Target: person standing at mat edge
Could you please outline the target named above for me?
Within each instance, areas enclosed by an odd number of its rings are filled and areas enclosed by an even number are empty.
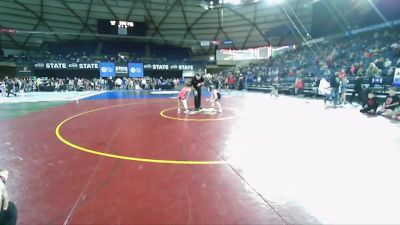
[[[202,86],[203,86],[205,81],[203,77],[198,73],[196,73],[196,76],[192,79],[191,84],[194,89],[194,98],[195,110],[198,111],[201,109],[201,92]]]
[[[9,198],[7,190],[5,185],[8,178],[8,171],[4,170],[0,170],[0,224],[3,225],[15,225],[17,220],[17,210],[15,205],[13,202],[9,201]]]

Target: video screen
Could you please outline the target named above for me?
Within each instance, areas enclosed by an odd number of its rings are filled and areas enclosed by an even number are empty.
[[[128,21],[110,20],[97,20],[97,26],[99,35],[100,34],[122,35],[129,36],[145,36],[145,23],[143,22]]]
[[[272,48],[270,47],[261,47],[259,48],[252,48],[240,50],[225,49],[221,49],[217,50],[216,55],[216,61],[218,65],[234,65],[239,61],[246,61],[253,60],[268,59],[272,54]]]

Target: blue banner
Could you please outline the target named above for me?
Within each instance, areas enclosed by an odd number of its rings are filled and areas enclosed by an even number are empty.
[[[232,45],[233,43],[233,41],[231,40],[224,40],[223,44],[224,42],[224,45]]]
[[[100,74],[101,77],[115,77],[115,63],[111,62],[100,62],[99,66]]]
[[[144,69],[143,67],[143,63],[130,63],[128,64],[129,72],[129,77],[138,78],[142,78],[144,76],[143,69]]]

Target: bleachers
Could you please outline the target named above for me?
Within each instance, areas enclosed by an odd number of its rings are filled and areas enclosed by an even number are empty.
[[[344,70],[349,80],[349,87],[347,91],[347,95],[351,95],[353,91],[355,76],[351,74],[350,68],[353,66],[359,71],[358,75],[363,77],[363,87],[371,85],[371,77],[366,76],[366,72],[370,63],[374,62],[381,57],[388,58],[392,63],[392,67],[400,67],[400,62],[399,57],[390,46],[394,43],[399,40],[400,34],[398,30],[393,29],[391,30],[382,30],[378,32],[366,33],[355,36],[347,37],[331,41],[311,47],[304,46],[294,51],[283,54],[256,65],[254,64],[246,66],[244,70],[237,68],[235,70],[253,77],[252,82],[248,82],[248,89],[250,90],[267,92],[272,90],[271,80],[278,75],[279,79],[278,90],[282,93],[292,94],[294,87],[296,77],[303,77],[305,81],[304,90],[304,94],[308,95],[313,93],[311,84],[314,77],[326,78],[338,71]],[[371,90],[377,93],[379,98],[384,98],[387,93],[387,88],[393,84],[393,71],[389,67],[381,69],[378,77],[382,77],[384,82],[380,85],[370,86]],[[261,82],[256,82],[258,75],[261,79]],[[226,72],[234,74],[234,70]]]
[[[97,46],[97,42],[87,41],[69,41],[71,42],[57,43],[47,43],[48,51],[53,55],[57,56],[62,55],[62,56],[73,55],[76,53],[77,56],[81,56],[85,51],[86,56],[90,56],[95,54]]]
[[[146,48],[144,43],[136,43],[120,41],[108,41],[102,43],[102,46],[100,54],[103,55],[117,55],[120,53],[130,53],[128,54],[137,58],[144,57],[146,56]]]
[[[191,58],[190,49],[186,48],[180,48],[172,46],[164,45],[158,45],[154,44],[150,46],[151,56],[153,58],[159,58],[163,59],[164,58],[168,60],[177,60],[181,61],[186,59],[186,60]]]

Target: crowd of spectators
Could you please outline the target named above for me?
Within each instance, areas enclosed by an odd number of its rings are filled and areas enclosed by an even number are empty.
[[[183,81],[182,79],[172,78],[165,79],[161,77],[157,78],[144,77],[142,78],[95,78],[91,79],[79,78],[42,78],[40,77],[36,78],[32,77],[26,78],[15,78],[11,79],[7,77],[2,81],[0,81],[0,91],[2,96],[15,96],[19,93],[23,92],[58,91],[90,91],[113,90],[145,90],[168,89],[176,89]]]
[[[387,81],[393,80],[394,68],[400,67],[400,33],[396,30],[387,30],[378,32],[347,37],[308,47],[304,46],[296,50],[288,52],[270,59],[261,61],[257,64],[253,64],[237,67],[227,70],[222,73],[226,76],[238,76],[241,74],[247,77],[246,81],[250,84],[265,84],[272,83],[275,77],[279,78],[280,83],[287,82],[295,83],[296,78],[312,78],[307,80],[312,81],[314,77],[321,78],[327,78],[338,72],[342,76],[346,76],[352,84],[357,76],[366,80],[366,82],[370,82],[372,78],[386,78]]]
[[[375,97],[379,103],[391,101],[390,93],[396,94],[396,90],[399,91],[399,87],[393,87],[393,79],[396,68],[400,68],[400,32],[395,29],[389,29],[350,36],[317,44],[312,46],[303,46],[297,49],[254,64],[233,67],[222,72],[217,76],[226,77],[228,86],[239,89],[239,83],[234,81],[244,76],[245,86],[255,90],[273,90],[277,88],[284,93],[294,95],[308,95],[312,96],[325,95],[325,100],[332,100],[334,105],[356,101],[364,108],[368,103],[368,94]],[[327,91],[321,93],[320,83],[327,83]],[[394,106],[393,110],[397,110],[399,106]],[[236,84],[230,84],[231,79]],[[351,95],[349,99],[345,97]],[[395,102],[397,98],[393,97]]]

